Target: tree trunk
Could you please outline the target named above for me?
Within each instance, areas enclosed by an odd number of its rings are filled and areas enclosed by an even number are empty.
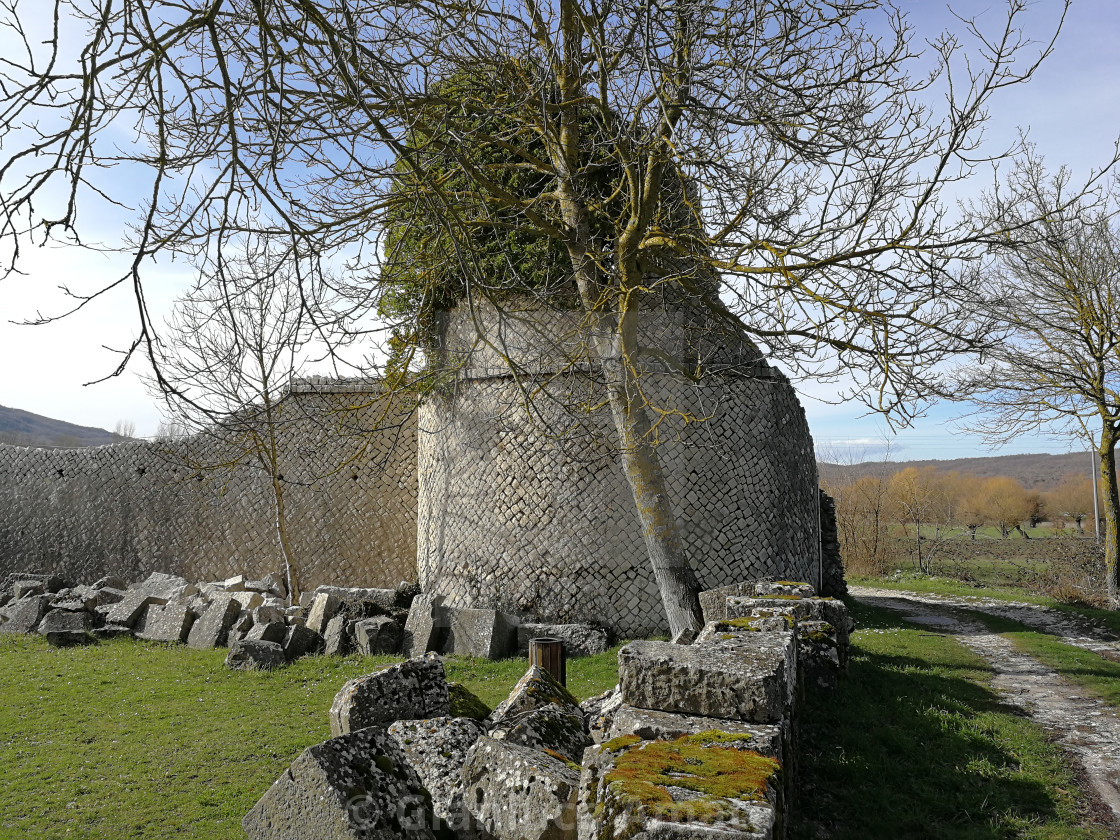
[[[1107,593],[1111,609],[1120,609],[1120,581],[1118,581],[1118,558],[1120,554],[1120,494],[1118,487],[1116,468],[1116,447],[1117,439],[1116,430],[1106,425],[1103,431],[1099,449],[1103,502],[1103,513],[1105,521],[1104,556]]]
[[[298,578],[298,571],[286,529],[286,518],[283,487],[276,472],[273,470],[271,477],[274,499],[275,527],[285,564],[285,574],[289,597],[289,605],[299,604],[301,597],[301,585]]]

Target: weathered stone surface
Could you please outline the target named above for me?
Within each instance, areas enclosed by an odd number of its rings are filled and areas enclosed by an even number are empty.
[[[554,706],[564,712],[583,715],[578,702],[565,687],[561,685],[539,666],[531,665],[512,690],[508,698],[496,707],[491,719],[496,726],[501,726],[514,721],[526,713]]]
[[[208,649],[225,645],[227,641],[229,631],[236,621],[241,612],[241,605],[228,594],[217,595],[205,611],[194,623],[189,633],[187,643],[190,647],[198,649]]]
[[[50,595],[37,595],[11,602],[0,610],[0,619],[4,619],[0,625],[0,633],[13,634],[26,634],[34,632],[44,615],[49,604]]]
[[[129,588],[127,581],[120,577],[115,575],[107,575],[99,579],[90,586],[94,589],[111,589],[121,591],[125,591]]]
[[[562,639],[567,656],[572,657],[590,656],[605,652],[609,647],[609,635],[606,629],[586,624],[559,624],[525,623],[517,626],[517,646],[520,653],[527,653],[530,638],[548,637]]]
[[[314,597],[325,594],[333,595],[341,602],[368,602],[374,604],[382,610],[388,611],[397,607],[398,595],[396,589],[329,586],[325,585],[315,588]]]
[[[105,622],[113,624],[133,627],[151,605],[165,605],[166,600],[142,591],[129,591],[122,600],[112,605],[106,614]]]
[[[255,670],[280,668],[287,664],[287,659],[281,645],[274,642],[244,639],[236,642],[231,645],[225,661],[227,667],[240,670]]]
[[[751,750],[782,761],[785,751],[785,724],[749,724],[738,721],[684,715],[638,708],[621,703],[613,714],[604,741],[632,735],[646,741],[661,740],[673,740],[682,736],[690,736],[713,731],[749,738],[746,745]]]
[[[42,582],[38,581],[32,581],[23,580],[13,583],[12,590],[13,599],[16,600],[46,594],[46,589]]]
[[[803,582],[781,581],[758,581],[753,588],[753,594],[758,597],[771,596],[794,596],[804,598],[812,598],[818,595],[811,584]]]
[[[405,656],[420,656],[427,652],[439,649],[444,627],[444,620],[441,609],[442,597],[421,593],[413,599],[403,633],[401,651]]]
[[[142,630],[136,634],[143,639],[161,642],[186,642],[195,620],[195,615],[186,605],[178,604],[149,606]]]
[[[231,593],[234,599],[238,601],[244,610],[253,610],[261,606],[264,602],[264,598],[262,594],[258,592],[245,590]]]
[[[179,576],[155,572],[143,581],[129,587],[129,591],[143,593],[161,599],[163,603],[175,600],[188,598],[198,592],[198,587]]]
[[[306,626],[317,633],[323,634],[327,624],[337,613],[341,605],[340,599],[332,593],[318,593],[314,598],[307,619]]]
[[[400,652],[403,635],[402,629],[398,623],[388,616],[378,616],[355,621],[352,628],[357,651],[364,655],[391,654]]]
[[[376,727],[330,739],[303,752],[243,819],[241,824],[251,840],[434,840],[431,798],[394,739],[384,729]]]
[[[444,608],[446,618],[447,632],[441,648],[444,653],[491,659],[502,659],[512,650],[516,640],[517,620],[515,616],[493,610]]]
[[[98,604],[97,591],[84,587],[76,587],[68,590],[63,590],[52,597],[52,608],[69,611],[85,611],[90,612],[95,609]]]
[[[284,623],[286,617],[283,609],[273,605],[264,604],[253,610],[253,614],[254,624]]]
[[[465,718],[443,716],[421,720],[398,721],[390,725],[388,730],[407,757],[408,761],[432,796],[434,812],[447,822],[448,826],[461,836],[472,832],[471,819],[462,802],[462,770],[469,750],[485,732],[484,727],[476,721]]]
[[[236,575],[216,583],[220,588],[230,593],[245,590],[245,579],[243,575]]]
[[[288,629],[284,623],[280,622],[257,623],[248,631],[244,640],[273,642],[282,645],[286,637]]]
[[[600,743],[608,739],[612,724],[614,715],[622,704],[621,693],[618,686],[612,689],[587,699],[579,705],[584,714],[585,720],[589,735],[594,743]]]
[[[675,840],[774,840],[783,836],[781,823],[782,797],[778,784],[778,762],[749,750],[750,739],[739,740],[715,732],[668,741],[644,741],[634,737],[620,738],[588,750],[581,775],[578,802],[578,831],[581,838],[624,837]]]
[[[112,605],[121,602],[127,595],[126,589],[121,589],[110,587],[92,587],[97,593],[98,606]]]
[[[705,623],[726,619],[726,598],[733,596],[752,594],[754,590],[755,581],[735,583],[700,592],[699,599]]]
[[[322,649],[324,642],[323,637],[318,633],[304,626],[297,624],[293,624],[288,629],[283,644],[284,651],[289,661],[293,661],[305,655],[318,653]]]
[[[798,621],[797,630],[799,648],[798,660],[804,683],[814,684],[821,688],[835,688],[847,661],[847,644],[841,649],[835,628],[826,621]]]
[[[761,723],[778,723],[792,706],[796,684],[796,643],[792,631],[763,633],[728,634],[728,639],[703,645],[680,646],[665,642],[639,641],[628,644],[619,651],[620,686],[623,702],[636,707],[693,715]],[[749,636],[749,643],[743,643],[741,636]]]
[[[483,736],[472,747],[464,764],[462,775],[463,802],[473,817],[486,832],[499,840],[576,840],[576,799],[579,787],[579,770],[563,760],[533,749]]]
[[[766,617],[784,615],[799,621],[823,621],[832,625],[836,634],[837,644],[846,649],[849,643],[850,633],[854,626],[847,608],[843,602],[830,598],[802,597],[794,595],[777,595],[756,597],[732,597],[727,600],[725,617],[728,621],[739,618]]]
[[[67,586],[67,582],[61,577],[56,575],[42,574],[27,572],[14,572],[5,576],[0,586],[0,591],[12,593],[17,582],[27,582],[34,581],[42,584],[44,588],[44,593],[56,593]]]
[[[55,609],[49,612],[43,617],[38,627],[38,632],[45,637],[50,644],[58,646],[85,643],[92,640],[88,633],[92,628],[92,619],[90,614],[83,611],[74,612]]]
[[[527,712],[515,717],[510,715],[499,725],[493,726],[488,735],[494,739],[560,755],[568,761],[578,764],[585,749],[593,743],[585,728],[585,720],[582,714],[564,710],[555,706],[548,707]]]
[[[427,655],[386,667],[368,675],[348,681],[336,695],[330,711],[331,733],[338,735],[379,724],[387,724],[399,720],[415,720],[449,715],[449,693],[442,660],[437,655]]]
[[[337,615],[327,623],[324,634],[324,655],[342,655],[348,653],[350,649],[349,638],[347,631],[347,619],[342,615]]]
[[[286,585],[282,576],[270,573],[262,579],[258,580],[244,580],[244,590],[259,592],[266,595],[271,595],[278,598],[285,598],[287,593]]]

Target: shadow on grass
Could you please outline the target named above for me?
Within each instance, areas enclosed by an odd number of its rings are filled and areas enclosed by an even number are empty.
[[[798,840],[827,837],[833,840],[875,840],[892,838],[937,838],[941,840],[993,840],[1021,836],[1068,839],[1106,836],[1080,827],[1072,778],[1061,757],[1033,725],[986,687],[988,672],[982,663],[949,636],[908,628],[883,611],[854,606],[861,632],[845,682],[834,692],[809,693],[801,719],[800,784],[792,836]]]

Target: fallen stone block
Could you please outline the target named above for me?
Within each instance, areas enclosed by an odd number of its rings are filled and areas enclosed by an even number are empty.
[[[11,602],[0,610],[0,633],[11,634],[28,634],[34,632],[47,611],[50,599],[50,595],[36,595]]]
[[[315,596],[312,602],[311,608],[307,616],[306,626],[317,633],[323,634],[327,624],[337,613],[341,605],[340,599],[332,593],[320,593]]]
[[[471,834],[473,830],[469,814],[462,803],[462,772],[469,750],[485,732],[484,727],[476,721],[464,718],[443,716],[421,720],[398,721],[388,726],[388,732],[397,742],[426,789],[431,793],[434,812],[458,835]]]
[[[324,634],[324,655],[343,655],[349,652],[350,647],[347,629],[347,619],[342,615],[337,615],[327,623]]]
[[[235,642],[231,645],[224,664],[230,668],[240,670],[265,670],[283,667],[288,662],[283,649],[279,643],[260,640],[252,640],[246,639]]]
[[[578,765],[585,749],[593,743],[586,730],[586,723],[582,714],[566,711],[554,706],[527,712],[514,718],[508,717],[500,724],[492,727],[489,734],[492,738],[561,756],[568,761]]]
[[[81,611],[92,612],[98,605],[98,592],[87,587],[76,587],[68,590],[63,590],[52,597],[52,608],[69,611]]]
[[[15,572],[7,575],[0,586],[0,591],[13,593],[15,584],[19,582],[35,582],[43,585],[43,594],[55,594],[68,585],[64,579],[57,575],[26,572]]]
[[[127,595],[126,589],[120,589],[109,587],[92,587],[97,594],[97,606],[103,606],[112,605],[121,602]]]
[[[157,572],[152,574],[145,580],[129,587],[129,591],[144,593],[160,599],[164,602],[184,600],[199,592],[199,588],[182,577]]]
[[[773,596],[794,596],[804,598],[811,598],[816,597],[817,593],[812,585],[804,582],[778,581],[758,581],[753,588],[753,594],[758,597]]]
[[[39,581],[34,581],[22,580],[14,583],[12,587],[13,600],[20,600],[24,598],[46,594],[46,590],[44,584]]]
[[[244,610],[253,610],[264,604],[264,598],[261,593],[253,591],[240,591],[231,593],[234,599],[238,601]]]
[[[194,649],[209,649],[227,644],[229,632],[241,613],[241,605],[227,594],[216,597],[194,623],[188,635],[187,644]]]
[[[105,615],[106,623],[134,627],[150,606],[166,604],[166,600],[141,591],[129,591],[122,600],[112,605]]]
[[[403,632],[401,651],[405,656],[419,656],[431,651],[439,650],[444,630],[444,621],[441,605],[443,596],[420,593],[413,600]]]
[[[783,801],[780,784],[780,765],[776,760],[750,750],[751,737],[742,738],[718,732],[709,732],[668,741],[645,741],[631,735],[588,749],[582,769],[578,799],[578,833],[581,838],[620,837],[671,838],[677,840],[774,840],[783,836]]]
[[[38,626],[38,632],[45,637],[50,644],[57,646],[83,644],[92,641],[89,632],[92,628],[92,619],[90,613],[82,611],[74,612],[56,609],[49,612],[44,615]]]
[[[449,693],[442,660],[437,655],[427,655],[388,666],[370,674],[348,681],[335,696],[330,712],[331,733],[338,735],[376,725],[384,725],[400,720],[415,720],[449,715]]]
[[[631,706],[690,715],[763,723],[778,723],[792,707],[796,685],[796,641],[792,631],[749,634],[749,644],[736,637],[703,645],[680,646],[665,642],[637,641],[624,646],[619,653],[620,688],[623,702]]]
[[[286,598],[287,592],[287,588],[283,576],[271,573],[259,580],[244,580],[243,584],[245,590],[259,592],[264,595],[270,595],[280,599]]]
[[[394,739],[382,728],[369,728],[329,740],[304,751],[247,814],[241,823],[250,840],[386,840],[406,837],[410,840],[434,840],[431,798]]]
[[[287,634],[288,630],[287,626],[281,622],[270,622],[266,623],[256,623],[247,633],[244,640],[253,641],[263,641],[272,642],[282,646]]]
[[[501,659],[511,652],[516,641],[517,617],[496,611],[485,609],[461,609],[444,607],[447,631],[440,649],[445,653],[491,659]]]
[[[511,691],[510,695],[495,710],[491,718],[495,726],[503,726],[530,712],[552,707],[567,713],[583,716],[583,712],[578,702],[570,692],[539,666],[531,665]]]
[[[316,598],[320,595],[332,595],[341,603],[357,603],[364,602],[372,604],[383,611],[389,611],[398,607],[398,595],[395,589],[346,587],[324,585],[316,588],[313,594]]]
[[[379,616],[370,618],[361,619],[353,623],[352,628],[356,650],[363,655],[393,654],[400,652],[403,635],[402,629],[398,623],[387,616]]]
[[[550,637],[562,640],[568,657],[579,657],[590,656],[602,653],[609,649],[610,636],[606,629],[586,624],[562,624],[524,623],[517,626],[517,647],[519,652],[527,654],[529,639],[539,637]]]
[[[583,712],[589,735],[594,743],[601,743],[609,738],[614,715],[622,704],[621,693],[618,686],[612,689],[587,699],[579,705]]]
[[[486,833],[498,840],[576,840],[576,813],[580,774],[579,769],[562,758],[529,748],[483,736],[477,741],[468,754],[462,770],[462,798],[468,811]],[[592,837],[608,835],[586,835]]]
[[[304,626],[297,624],[293,624],[288,629],[283,644],[283,648],[289,661],[293,661],[303,656],[318,654],[322,649],[324,642],[323,637],[318,633]]]
[[[179,604],[149,606],[141,631],[137,632],[138,637],[152,641],[181,643],[186,641],[196,618],[194,613],[187,606]]]
[[[265,604],[257,607],[253,611],[253,616],[254,624],[285,623],[286,616],[283,609],[273,605]]]
[[[94,589],[111,589],[120,591],[124,591],[128,589],[128,582],[119,576],[113,575],[108,575],[99,579],[90,586]]]
[[[646,741],[669,740],[716,731],[744,739],[742,745],[760,754],[777,759],[784,764],[787,742],[785,724],[751,724],[723,719],[684,715],[636,708],[622,703],[614,712],[604,741],[632,735]]]
[[[245,579],[243,575],[236,575],[217,583],[223,590],[230,593],[240,591],[244,591],[245,587]]]
[[[728,597],[753,594],[755,581],[749,581],[732,584],[700,592],[699,599],[705,623],[726,619],[726,601]]]

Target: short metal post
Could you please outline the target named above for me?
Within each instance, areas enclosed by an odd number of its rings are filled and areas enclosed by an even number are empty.
[[[528,653],[530,665],[536,665],[548,673],[562,685],[566,685],[566,655],[563,641],[559,639],[550,637],[539,637],[530,639]]]

